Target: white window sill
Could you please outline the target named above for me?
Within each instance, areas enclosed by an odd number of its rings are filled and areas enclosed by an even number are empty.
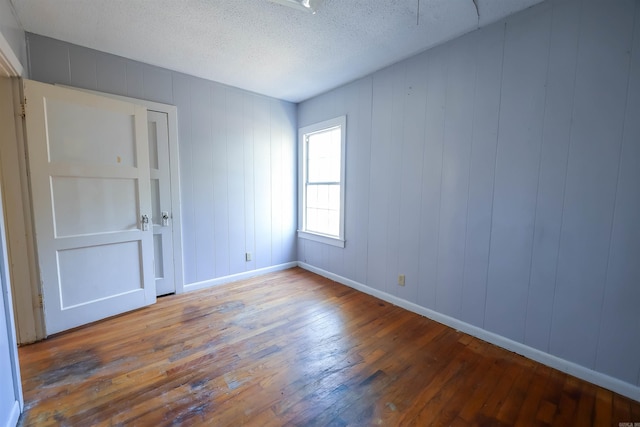
[[[306,231],[298,230],[298,237],[338,247],[343,248],[345,247],[345,240],[325,235],[308,232]]]

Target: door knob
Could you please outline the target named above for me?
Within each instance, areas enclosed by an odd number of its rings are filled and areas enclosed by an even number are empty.
[[[162,226],[166,227],[167,226],[169,225],[169,213],[166,211],[162,211],[161,215],[162,219]]]
[[[141,217],[142,231],[148,231],[149,227],[149,219],[148,215],[144,214]]]

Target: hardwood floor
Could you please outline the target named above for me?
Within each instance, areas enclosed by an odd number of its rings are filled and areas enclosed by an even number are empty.
[[[186,294],[162,298],[153,306],[80,328],[19,349],[26,407],[21,424],[28,426],[92,426],[127,425],[150,426],[179,425],[253,426],[492,425],[618,426],[619,422],[640,422],[639,403],[534,362],[377,299],[297,268],[266,276]]]

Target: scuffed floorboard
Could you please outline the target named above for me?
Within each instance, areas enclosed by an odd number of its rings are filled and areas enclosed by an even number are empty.
[[[26,407],[21,423],[26,426],[159,426],[182,425],[251,426],[494,425],[609,425],[640,420],[640,404],[474,338],[410,312],[308,272],[297,268],[261,277],[186,294],[161,298],[156,305],[67,332],[19,349]]]

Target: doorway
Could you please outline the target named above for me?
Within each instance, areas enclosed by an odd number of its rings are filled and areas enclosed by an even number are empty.
[[[153,277],[153,235],[150,227],[151,205],[146,108],[135,104],[39,82],[23,79],[24,116],[29,174],[30,199],[38,259],[46,335],[52,334],[155,303],[155,285]]]
[[[86,89],[72,88],[81,91],[141,105],[147,108],[152,206],[153,213],[152,218],[154,234],[154,248],[156,291],[157,297],[174,293],[178,294],[184,292],[182,249],[179,167],[179,159],[177,110],[176,106],[146,100],[111,94]]]
[[[153,231],[153,258],[159,260],[152,263],[152,270],[159,295],[170,293],[179,293],[183,291],[179,182],[177,128],[177,110],[175,106],[67,87],[77,92],[91,92],[98,95],[144,106],[148,112],[149,121],[147,131],[154,139],[149,141],[149,164],[155,163],[150,173],[153,177],[150,181],[152,202],[151,213],[147,215],[149,222],[148,228]],[[22,312],[22,317],[27,318],[27,322],[22,322],[18,318],[19,343],[24,344],[45,338],[47,334],[43,329],[39,331],[31,325],[38,325],[38,316],[42,309],[36,306],[39,298],[37,285],[23,287],[23,301],[34,301],[33,307],[29,304],[24,304],[25,309],[18,312],[18,317]],[[26,264],[28,260],[17,260]],[[17,149],[16,154],[22,150]],[[24,175],[20,178],[25,179]]]

